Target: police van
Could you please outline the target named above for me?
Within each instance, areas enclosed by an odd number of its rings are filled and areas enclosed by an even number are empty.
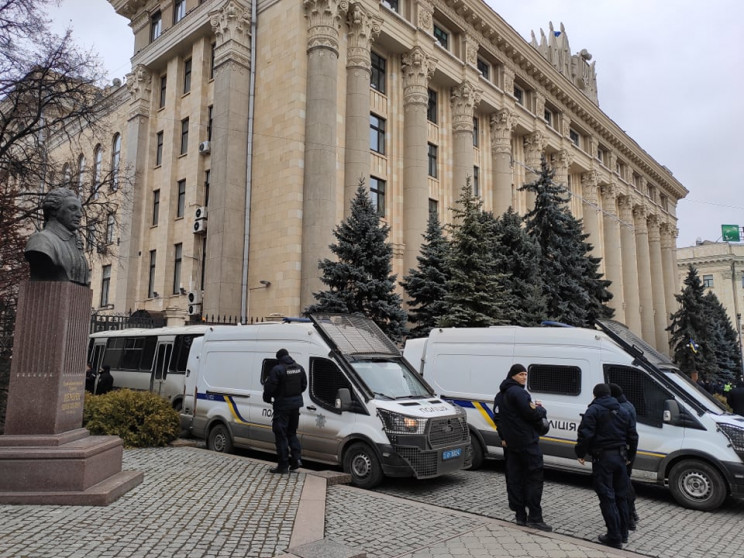
[[[272,406],[262,399],[263,385],[276,361],[276,350],[283,348],[308,372],[308,390],[303,394],[305,406],[300,411],[298,434],[302,447],[302,459],[343,467],[355,485],[366,488],[375,486],[386,476],[436,477],[469,466],[470,437],[464,410],[437,397],[432,389],[403,358],[399,350],[370,319],[354,315],[318,315],[305,320],[237,326],[210,326],[202,337],[194,340],[188,360],[181,418],[182,426],[194,436],[206,440],[209,449],[227,453],[238,447],[275,453],[274,437],[271,426]]]
[[[744,418],[726,412],[719,403],[682,373],[669,359],[652,348],[621,324],[609,320],[598,322],[599,330],[564,327],[511,327],[433,329],[428,338],[408,340],[403,354],[444,399],[466,409],[472,442],[473,466],[478,467],[485,457],[502,457],[501,441],[494,425],[493,400],[511,364],[522,363],[528,370],[527,390],[547,409],[551,429],[540,441],[546,466],[580,472],[590,472],[590,468],[578,464],[574,451],[581,416],[591,401],[593,387],[598,383],[617,383],[636,408],[638,417],[639,446],[632,479],[668,486],[677,502],[692,509],[712,510],[720,506],[728,495],[744,497]]]

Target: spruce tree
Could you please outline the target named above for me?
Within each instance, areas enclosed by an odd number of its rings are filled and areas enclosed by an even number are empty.
[[[680,308],[671,315],[671,325],[667,328],[671,333],[671,345],[673,353],[673,359],[684,373],[689,374],[696,370],[702,378],[708,380],[714,380],[718,372],[713,344],[709,339],[709,321],[705,308],[704,287],[694,266],[690,265],[684,281],[684,287],[681,293],[675,296]]]
[[[524,229],[522,218],[510,207],[502,216],[495,218],[487,214],[493,221],[496,243],[494,249],[494,255],[497,261],[497,271],[503,275],[503,285],[508,292],[512,293],[516,306],[512,323],[526,327],[539,325],[547,316],[546,298],[543,292],[544,287],[541,272],[540,248]]]
[[[380,218],[372,203],[363,181],[360,181],[348,218],[342,221],[333,231],[338,242],[329,247],[338,260],[323,259],[318,265],[322,272],[321,281],[328,286],[327,290],[314,293],[317,303],[307,308],[304,313],[361,313],[370,318],[395,342],[401,342],[406,333],[407,313],[403,310],[401,297],[395,292],[396,275],[392,274],[392,248],[387,241],[390,227],[380,222]]]
[[[436,212],[430,212],[426,233],[424,237],[425,241],[422,245],[420,254],[417,258],[419,268],[411,270],[401,283],[408,297],[410,305],[409,313],[409,320],[415,325],[410,333],[410,337],[425,337],[436,325],[445,312],[445,306],[446,284],[448,276],[446,261],[449,248],[449,243],[445,237]]]
[[[440,320],[438,325],[444,327],[480,327],[493,325],[508,324],[513,317],[507,314],[513,306],[503,299],[509,295],[501,285],[502,277],[498,272],[493,252],[493,240],[489,237],[490,229],[483,222],[481,213],[482,201],[473,194],[469,178],[456,205],[452,210],[455,217],[454,222],[448,227],[451,233],[451,241],[447,264],[449,276],[447,282],[447,292],[445,296],[445,313]]]
[[[571,214],[567,204],[569,196],[564,186],[557,184],[552,180],[554,173],[542,157],[540,177],[535,181],[519,188],[535,194],[535,207],[525,216],[526,232],[540,245],[542,262],[542,273],[548,313],[551,319],[580,327],[593,327],[596,318],[610,318],[615,312],[605,304],[612,296],[608,289],[610,282],[603,279],[599,269],[600,259],[589,255],[593,245],[586,241],[589,235],[582,232],[582,223]]]
[[[729,381],[734,382],[741,374],[741,354],[737,332],[734,328],[724,306],[713,292],[709,291],[704,297],[705,308],[707,312],[712,343],[718,369],[719,369],[718,378],[725,382]]]

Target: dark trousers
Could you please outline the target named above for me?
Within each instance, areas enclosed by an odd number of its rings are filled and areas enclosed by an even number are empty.
[[[509,500],[509,506],[515,513],[517,519],[533,522],[543,522],[541,503],[543,488],[543,458],[542,453],[537,443],[521,448],[507,448],[505,452],[506,464],[506,474],[507,492]]]
[[[629,520],[637,515],[635,504],[636,498],[636,494],[632,483],[630,479],[632,474],[632,463],[627,466],[628,479],[629,477],[627,495],[628,519]]]
[[[627,494],[629,481],[625,457],[620,450],[607,450],[602,453],[600,457],[594,459],[592,467],[594,489],[599,499],[600,509],[607,528],[607,536],[612,543],[621,543],[623,537],[627,537],[628,531],[628,513]]]
[[[293,409],[274,409],[272,417],[272,428],[275,438],[276,451],[278,459],[278,465],[281,469],[289,467],[290,457],[293,463],[301,460],[301,446],[296,433],[299,421],[299,408]]]

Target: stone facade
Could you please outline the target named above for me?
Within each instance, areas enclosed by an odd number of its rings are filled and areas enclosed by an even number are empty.
[[[400,277],[415,265],[430,208],[446,223],[465,179],[475,180],[486,209],[500,214],[511,205],[524,214],[533,202],[517,188],[534,178],[541,156],[547,157],[572,194],[571,209],[581,219],[612,287],[616,316],[655,345],[664,344],[663,326],[678,287],[674,251],[677,203],[688,190],[598,108],[594,66],[585,55],[566,55],[567,41],[541,49],[531,46],[488,6],[477,0],[360,0],[257,0],[254,16],[250,0],[186,0],[186,16],[174,22],[173,1],[109,0],[118,13],[130,19],[135,38],[131,72],[127,77],[128,100],[113,118],[122,134],[124,158],[135,174],[126,202],[129,225],[122,233],[111,289],[115,309],[163,310],[172,322],[184,319],[189,290],[202,296],[202,311],[208,315],[244,316],[249,321],[275,314],[298,316],[321,286],[316,262],[330,255],[333,228],[344,217],[359,179],[365,180],[391,228],[395,272]],[[208,206],[207,232],[194,234],[195,209]],[[179,181],[184,180],[185,215],[178,216]],[[94,302],[100,288],[100,271],[93,267]],[[181,244],[180,277],[175,276],[177,244]],[[160,198],[157,225],[153,219],[155,191]]]

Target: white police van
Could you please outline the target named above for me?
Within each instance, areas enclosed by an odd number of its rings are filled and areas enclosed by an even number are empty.
[[[677,369],[669,359],[652,348],[621,324],[609,320],[597,323],[602,330],[562,327],[511,327],[433,329],[428,338],[408,340],[403,354],[422,374],[442,398],[466,409],[473,448],[473,466],[478,467],[485,457],[503,457],[493,415],[493,400],[511,364],[522,363],[528,370],[527,390],[547,409],[551,430],[541,441],[546,466],[590,473],[590,468],[579,464],[574,453],[577,430],[582,414],[592,399],[593,386],[599,383],[617,383],[636,408],[638,415],[639,446],[632,479],[668,486],[677,502],[686,507],[709,511],[720,506],[728,495],[744,497],[744,418],[726,412],[718,402]]]
[[[282,347],[308,372],[308,389],[303,395],[306,406],[301,409],[298,433],[302,447],[302,459],[341,466],[350,474],[355,486],[374,487],[385,476],[407,476],[431,478],[469,466],[470,441],[465,412],[437,397],[431,388],[402,357],[398,349],[371,320],[359,316],[339,315],[319,315],[307,320],[237,326],[210,326],[202,338],[195,339],[189,357],[181,418],[182,426],[194,436],[206,440],[209,449],[226,452],[239,447],[275,453],[274,437],[271,427],[272,406],[262,400],[263,385],[272,367],[277,363],[275,353]]]

